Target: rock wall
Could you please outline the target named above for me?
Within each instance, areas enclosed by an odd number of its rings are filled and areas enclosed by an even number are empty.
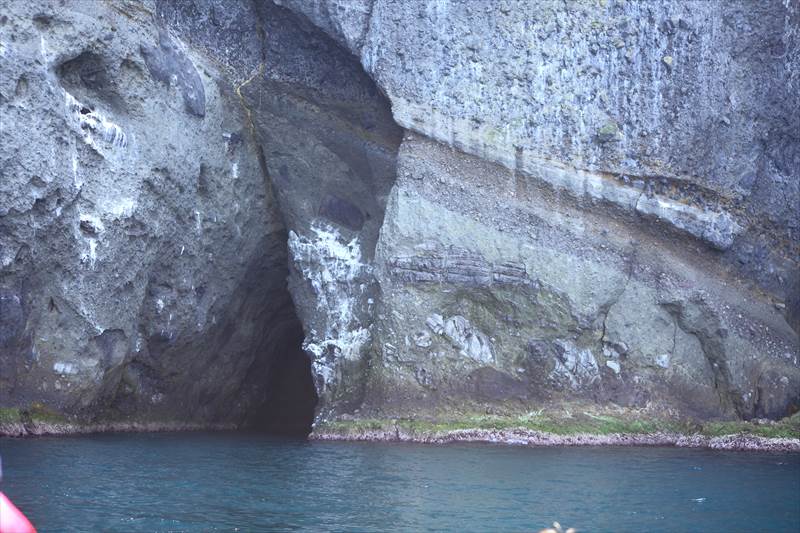
[[[0,22],[0,159],[0,405],[43,404],[88,416],[242,422],[274,401],[276,368],[303,323],[305,351],[321,401],[316,417],[429,415],[458,412],[514,412],[581,402],[703,418],[779,418],[800,408],[800,232],[800,77],[800,9],[795,2],[638,1],[276,0],[269,2],[206,0],[113,0],[100,3],[6,3]]]
[[[401,148],[397,183],[391,197],[378,248],[377,268],[382,292],[377,352],[380,364],[372,401],[382,410],[424,411],[433,407],[496,404],[511,408],[580,400],[672,412],[704,418],[719,416],[782,416],[798,395],[797,336],[775,307],[710,274],[688,257],[680,243],[654,239],[649,232],[602,213],[591,213],[532,179],[410,133]]]
[[[622,210],[639,219],[649,219],[693,237],[725,253],[719,258],[721,265],[755,281],[784,300],[797,301],[799,288],[791,283],[798,253],[797,208],[800,204],[798,126],[798,8],[794,3],[777,1],[754,4],[698,1],[654,2],[618,1],[508,1],[482,5],[454,0],[443,2],[372,0],[356,2],[280,0],[305,15],[351,49],[392,102],[393,115],[401,126],[537,179],[566,194]]]
[[[391,416],[442,409],[517,409],[582,400],[698,416],[781,417],[799,406],[798,337],[800,310],[798,213],[800,209],[800,101],[797,94],[799,8],[795,3],[565,1],[488,3],[369,0],[358,2],[278,0],[316,24],[353,53],[391,101],[393,118],[407,130],[398,161],[398,174],[378,246],[376,269],[382,296],[377,313],[367,399],[362,411]]]
[[[247,126],[247,115],[224,72],[158,23],[152,4],[133,2],[71,2],[67,9],[57,2],[3,2],[0,21],[0,305],[0,406],[7,407],[41,403],[54,410],[91,418],[238,422],[264,396],[263,383],[245,380],[248,375],[268,372],[270,346],[281,341],[270,327],[297,320],[286,287],[286,234],[259,161],[259,151]]]
[[[361,403],[365,384],[365,368],[370,349],[374,307],[379,295],[371,267],[388,197],[395,178],[396,156],[402,132],[392,119],[389,104],[352,55],[308,22],[273,3],[244,3],[232,10],[230,3],[211,0],[182,4],[159,2],[159,14],[178,34],[222,63],[229,61],[224,50],[255,50],[260,42],[263,50],[240,59],[233,76],[240,81],[235,89],[248,113],[250,126],[258,140],[287,232],[291,267],[288,285],[306,333],[304,348],[313,362],[312,370],[322,402],[321,413],[334,406],[351,411]]]

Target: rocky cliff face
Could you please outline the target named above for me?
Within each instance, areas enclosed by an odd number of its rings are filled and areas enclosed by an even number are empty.
[[[136,2],[58,4],[9,2],[4,5],[0,38],[2,42],[0,225],[0,280],[0,404],[21,407],[37,401],[63,412],[149,420],[238,421],[264,398],[263,384],[246,379],[259,374],[266,381],[270,346],[281,343],[283,324],[297,321],[286,288],[286,235],[259,161],[259,149],[248,128],[247,115],[223,71],[154,22],[153,11]]]
[[[800,8],[789,3],[567,1],[482,3],[372,0],[185,1],[6,5],[0,29],[2,130],[0,197],[0,405],[24,406],[34,402],[89,418],[243,423],[307,418],[320,394],[315,416],[404,416],[476,411],[513,412],[580,402],[701,418],[779,418],[800,408],[799,344],[800,78]]]
[[[798,6],[775,2],[758,6],[707,2],[503,2],[487,6],[466,2],[301,2],[282,0],[352,51],[391,101],[393,117],[407,132],[400,151],[397,176],[379,241],[375,268],[381,289],[366,407],[381,414],[502,404],[500,409],[579,399],[700,416],[779,417],[796,408],[800,384],[798,369],[798,146],[798,97],[785,89],[796,84]]]

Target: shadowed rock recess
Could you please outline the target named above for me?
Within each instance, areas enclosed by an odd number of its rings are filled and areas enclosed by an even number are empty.
[[[538,411],[621,413],[656,419],[730,420],[781,419],[800,410],[800,137],[800,11],[794,2],[642,1],[276,0],[110,0],[103,2],[0,1],[0,424],[0,431],[15,434],[110,429],[246,427],[306,436],[313,424],[353,419],[444,419],[482,415],[517,416]]]

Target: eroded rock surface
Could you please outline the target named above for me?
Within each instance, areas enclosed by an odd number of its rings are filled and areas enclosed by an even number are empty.
[[[638,1],[580,2],[510,0],[493,5],[454,0],[444,2],[376,0],[341,2],[334,0],[278,0],[305,15],[355,53],[392,102],[393,116],[401,126],[537,179],[564,193],[650,218],[727,252],[720,262],[751,277],[785,300],[798,301],[798,288],[793,280],[798,252],[797,208],[800,204],[797,94],[788,88],[798,84],[797,6],[776,0],[755,5],[717,1]]]
[[[35,401],[61,412],[125,420],[239,421],[264,395],[263,385],[246,379],[256,368],[266,373],[272,326],[296,319],[285,287],[287,238],[260,165],[258,148],[248,130],[245,110],[220,69],[160,25],[151,4],[131,2],[4,2],[0,27],[0,121],[0,325],[0,405],[23,407]]]
[[[720,416],[749,417],[775,416],[772,406],[777,395],[788,412],[798,395],[797,336],[777,308],[738,285],[717,277],[705,262],[696,261],[681,243],[656,237],[646,228],[635,228],[625,219],[585,210],[579,202],[558,195],[531,180],[499,166],[463,154],[428,139],[408,133],[399,154],[398,175],[379,240],[376,270],[382,296],[376,335],[380,382],[368,398],[382,409],[423,411],[439,405],[461,406],[476,401],[471,384],[478,369],[488,366],[523,386],[534,401],[519,399],[518,387],[509,387],[504,407],[512,409],[543,402],[589,401],[710,417]],[[493,357],[476,356],[466,340],[454,343],[444,330],[448,315],[468,325],[451,329],[483,331]],[[426,326],[436,332],[430,343],[414,342]],[[762,378],[771,381],[769,401],[758,392]]]
[[[798,95],[800,11],[793,3],[578,1],[281,0],[257,2],[243,0],[113,1],[92,6],[9,3],[0,22],[1,179],[0,184],[0,403],[43,402],[61,409],[149,418],[190,416],[199,421],[247,421],[258,406],[275,405],[275,364],[304,329],[303,349],[319,396],[318,420],[349,414],[390,417],[447,412],[511,412],[583,402],[701,418],[779,418],[800,408],[800,279],[800,117]]]
[[[365,0],[357,2],[279,0],[282,5],[302,14],[356,55],[390,100],[394,119],[407,130],[398,161],[398,174],[381,233],[375,267],[382,295],[372,336],[374,355],[365,409],[394,416],[446,406],[457,409],[476,401],[473,383],[480,368],[491,368],[524,387],[536,401],[522,400],[511,385],[501,410],[543,401],[568,402],[578,399],[701,416],[774,417],[793,412],[800,402],[798,359],[798,233],[800,148],[797,94],[786,90],[797,83],[799,9],[779,1],[747,6],[722,2],[504,2],[496,3]],[[488,366],[442,336],[423,336],[430,316],[457,316],[488,336],[495,358]],[[784,412],[773,411],[778,396]]]

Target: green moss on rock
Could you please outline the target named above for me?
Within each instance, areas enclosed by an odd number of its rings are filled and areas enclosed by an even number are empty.
[[[0,407],[0,424],[12,424],[21,422],[20,410],[17,408],[12,408]]]
[[[52,424],[64,424],[68,423],[67,418],[63,415],[39,402],[34,402],[26,409],[22,411],[23,416],[27,415],[31,421]]]
[[[712,437],[731,435],[748,435],[772,438],[800,438],[800,415],[774,422],[760,423],[745,421],[708,422],[703,423],[687,420],[672,420],[643,417],[600,415],[586,412],[575,415],[563,416],[551,414],[531,413],[519,416],[477,415],[466,415],[458,418],[437,420],[427,419],[367,419],[337,420],[320,424],[314,429],[317,434],[356,435],[366,432],[402,433],[425,436],[429,436],[461,430],[504,430],[521,429],[564,436],[585,434],[594,435],[613,435],[617,434],[650,435],[666,433]]]
[[[600,128],[597,132],[597,138],[599,142],[603,143],[608,142],[615,141],[619,139],[620,133],[619,127],[614,121],[609,121]]]
[[[735,421],[711,422],[704,424],[702,434],[709,436],[720,436],[734,434],[752,435],[773,438],[800,438],[800,412],[778,421],[762,423],[758,423],[746,421]]]

